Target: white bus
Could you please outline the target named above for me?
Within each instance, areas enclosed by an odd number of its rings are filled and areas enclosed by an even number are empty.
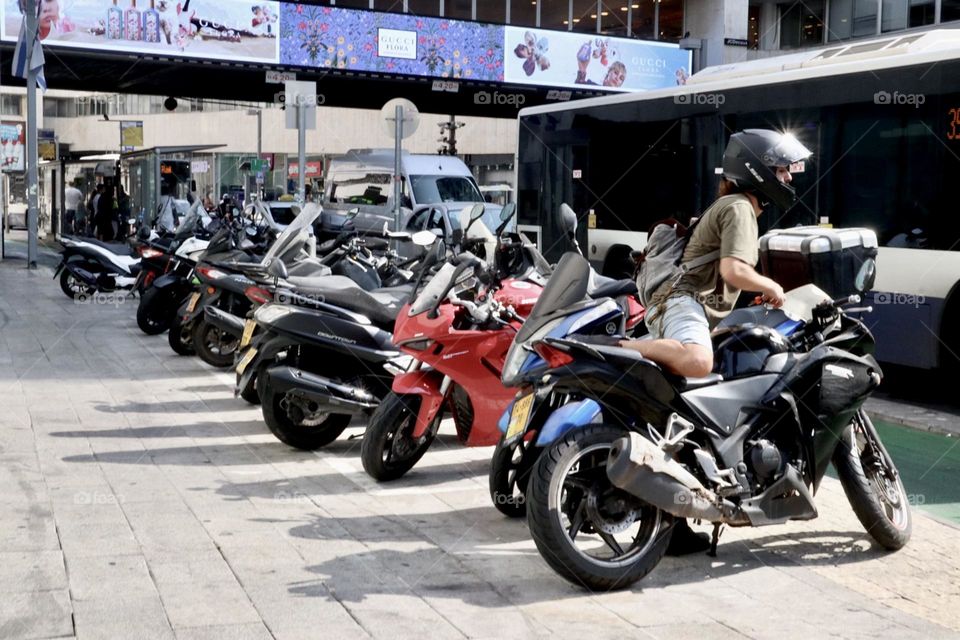
[[[671,216],[683,221],[705,209],[715,198],[722,152],[730,133],[752,127],[790,130],[816,154],[793,180],[801,201],[787,213],[769,209],[760,219],[761,230],[812,224],[874,228],[880,242],[877,284],[871,300],[876,310],[869,320],[878,340],[878,358],[886,362],[924,368],[960,363],[960,200],[954,200],[954,188],[960,195],[960,30],[935,30],[708,68],[691,77],[685,86],[636,94],[624,94],[524,109],[520,112],[516,186],[521,225],[537,234],[546,254],[554,261],[564,248],[555,219],[560,202],[570,202],[582,217],[580,242],[597,268],[611,276],[630,271],[629,250],[642,248],[651,223]]]

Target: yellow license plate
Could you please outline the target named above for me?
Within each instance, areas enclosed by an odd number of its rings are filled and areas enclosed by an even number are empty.
[[[240,349],[244,348],[250,344],[253,334],[257,324],[255,320],[251,319],[246,320],[246,321],[240,344]]]
[[[533,405],[535,394],[531,393],[515,402],[511,412],[511,415],[505,439],[509,440],[523,433],[528,421]]]
[[[187,313],[192,313],[195,309],[201,297],[201,293],[195,291],[191,297],[187,307]]]
[[[237,366],[236,371],[238,375],[242,376],[247,368],[256,356],[257,352],[257,348],[250,348],[244,355]]]

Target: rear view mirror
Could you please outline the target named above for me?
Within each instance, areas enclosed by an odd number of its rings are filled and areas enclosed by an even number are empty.
[[[353,208],[349,210],[348,209],[346,216],[348,220],[351,220],[357,217],[357,216],[360,212],[360,208]]]
[[[876,261],[872,258],[868,258],[862,265],[857,274],[855,281],[855,287],[858,292],[863,293],[872,290],[875,282],[876,274]]]
[[[274,258],[269,264],[267,268],[267,273],[275,278],[286,279],[288,276],[288,272],[284,262],[279,258]]]
[[[418,246],[425,247],[431,246],[433,243],[437,241],[438,237],[433,231],[421,231],[413,234],[412,239],[413,243]]]
[[[473,205],[470,210],[469,217],[471,223],[475,222],[481,218],[485,212],[485,208],[483,204],[477,204]]]
[[[505,223],[512,219],[516,213],[517,207],[515,203],[509,203],[502,208],[500,215],[500,220]]]
[[[578,226],[576,214],[570,206],[563,202],[560,207],[560,226],[563,232],[568,235],[575,235]]]

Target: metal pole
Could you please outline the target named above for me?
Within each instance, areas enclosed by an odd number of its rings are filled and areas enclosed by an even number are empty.
[[[35,268],[38,254],[38,145],[37,98],[37,73],[31,68],[33,64],[28,64],[27,91],[27,188],[28,210],[27,222],[28,230],[28,268]],[[24,13],[26,22],[27,34],[26,48],[28,60],[32,60],[32,56],[38,31],[36,6],[33,2],[29,2]]]
[[[402,105],[397,105],[395,109],[395,164],[394,185],[395,231],[400,231],[401,227],[401,184],[402,174],[401,161],[403,130],[404,112]]]
[[[258,109],[257,112],[258,127],[257,134],[257,153],[258,165],[262,167],[263,152],[262,151],[262,110]],[[263,197],[263,183],[265,181],[265,176],[266,170],[263,171],[264,177],[264,181],[257,181],[257,194],[258,198]]]
[[[298,148],[298,199],[302,204],[306,204],[306,193],[305,189],[306,181],[306,106],[304,96],[298,96],[298,133],[299,137]]]

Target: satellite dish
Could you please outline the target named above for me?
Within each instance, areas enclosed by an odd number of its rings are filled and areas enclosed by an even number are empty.
[[[396,134],[396,128],[395,124],[396,116],[396,107],[400,105],[403,109],[403,123],[402,136],[404,139],[410,137],[417,131],[420,120],[420,115],[418,109],[410,100],[403,98],[395,98],[386,103],[381,110],[381,116],[384,122],[385,127],[385,131],[390,138],[395,138]]]

